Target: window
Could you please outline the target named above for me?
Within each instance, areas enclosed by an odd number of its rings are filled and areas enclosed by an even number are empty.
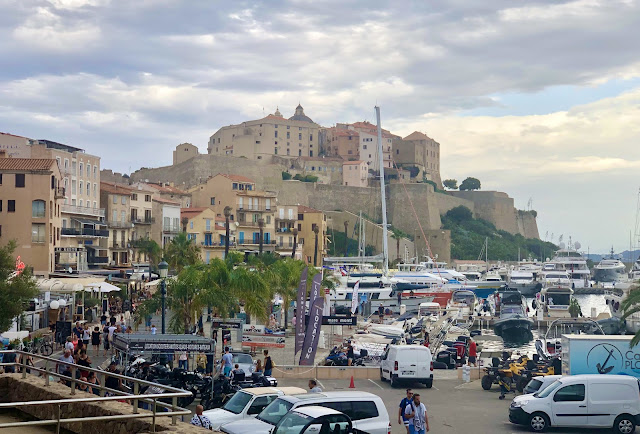
[[[82,176],[84,172],[84,166],[82,162],[80,163],[79,164],[79,175]]]
[[[77,166],[76,161],[72,161],[72,173],[73,175],[77,175]]]
[[[86,193],[89,197],[91,194],[91,183],[87,182],[86,185]]]
[[[15,187],[18,188],[24,188],[25,186],[25,174],[16,174],[15,177]]]
[[[302,140],[302,133],[299,133],[299,140]]]
[[[93,168],[93,177],[96,178],[97,176],[97,165],[94,165]]]
[[[151,195],[145,195],[145,202],[151,202]]]
[[[8,200],[7,203],[7,211],[10,212],[15,212],[15,200]]]
[[[211,221],[210,219],[206,219],[205,222],[205,229],[206,231],[210,231],[211,229]]]
[[[69,168],[69,160],[65,158],[64,163],[64,168],[67,169]]]
[[[309,140],[312,141],[313,141],[313,134],[310,134],[310,136]]]
[[[2,212],[2,206],[3,202],[4,201],[0,200],[0,212]]]
[[[189,225],[191,230],[192,228],[193,230],[194,224],[194,223],[192,220]]]
[[[121,203],[122,205],[126,205],[127,201],[126,203],[126,196],[121,196]]]
[[[585,384],[576,384],[572,385],[566,386],[558,390],[554,396],[554,402],[579,402],[584,401],[585,397]]]
[[[215,205],[216,203],[215,197],[211,197],[210,200],[210,205]]]
[[[83,194],[83,181],[79,181],[79,190],[78,192],[79,194]]]
[[[32,243],[44,243],[45,241],[45,224],[32,224]]]
[[[274,154],[277,155],[278,153],[278,149],[276,148],[278,147],[274,148]]]
[[[269,215],[267,215],[266,220],[266,224],[270,224],[271,222],[271,216]]]
[[[135,194],[132,194],[131,199],[133,201],[137,201],[138,199],[137,194],[133,193]]]
[[[287,126],[287,129],[290,129],[290,126]]]
[[[79,201],[79,207],[83,207],[83,201],[81,198]]]
[[[93,188],[93,196],[96,197],[97,195],[97,184],[94,183]]]
[[[117,221],[117,210],[113,210],[112,213],[112,221],[115,222]]]
[[[363,149],[367,149],[367,145],[363,145]]]
[[[278,138],[278,131],[275,131],[274,137],[277,138]]]
[[[123,224],[126,220],[126,211],[121,211],[121,221]]]
[[[96,209],[97,207],[97,202],[95,201],[93,201],[93,208]],[[95,187],[95,183],[94,186]],[[94,189],[95,192],[95,188]]]
[[[238,190],[238,183],[233,183],[232,185],[232,189],[234,190]]]
[[[87,168],[86,172],[86,176],[89,177],[90,177],[91,173],[91,165],[89,164],[87,164],[86,168]]]
[[[297,151],[299,152],[299,156],[303,155],[302,154],[302,150]]]
[[[287,132],[287,137],[285,138],[290,139],[290,132]]]
[[[113,204],[117,204],[118,202],[118,197],[115,195],[113,195]]]

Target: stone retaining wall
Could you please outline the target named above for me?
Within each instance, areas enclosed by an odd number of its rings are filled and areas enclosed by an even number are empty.
[[[288,379],[295,378],[313,378],[321,380],[324,379],[342,379],[349,380],[352,376],[356,379],[376,379],[380,378],[380,367],[363,367],[347,366],[343,367],[317,366],[306,366],[290,365],[282,366],[278,365],[273,372],[274,378],[283,378],[285,375]]]
[[[2,374],[0,378],[0,401],[5,402],[35,401],[54,400],[85,397],[95,397],[95,395],[79,391],[72,396],[69,388],[58,383],[51,383],[47,388],[42,378],[28,375],[25,379],[21,379],[21,374]],[[64,428],[77,433],[127,434],[152,432],[151,417],[140,419],[132,419],[120,421],[108,421],[62,424]],[[66,404],[61,406],[61,418],[87,417],[132,414],[133,409],[131,405],[114,401]],[[200,434],[211,431],[182,422],[178,421],[176,426],[171,426],[171,417],[156,417],[156,431],[190,434]],[[39,405],[20,407],[20,410],[40,420],[57,418],[57,405]],[[140,413],[151,413],[150,411],[139,409]]]

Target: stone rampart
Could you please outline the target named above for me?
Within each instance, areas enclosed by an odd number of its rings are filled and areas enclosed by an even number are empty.
[[[451,194],[455,197],[465,199],[474,203],[474,214],[477,218],[481,218],[494,224],[497,229],[506,231],[512,234],[520,233],[517,220],[517,211],[514,206],[514,200],[505,193],[494,191],[452,191]]]

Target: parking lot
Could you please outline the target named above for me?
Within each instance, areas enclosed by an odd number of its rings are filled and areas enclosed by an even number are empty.
[[[419,392],[428,410],[431,433],[465,433],[520,433],[529,432],[528,427],[517,426],[508,421],[508,410],[513,394],[509,395],[503,400],[499,400],[499,389],[494,385],[491,391],[483,391],[479,381],[464,383],[459,380],[455,371],[435,371],[436,375],[433,388],[427,389],[421,384],[410,384],[406,386],[413,387],[414,392]],[[323,380],[319,382],[324,391],[338,391],[353,390],[370,392],[379,396],[383,399],[390,416],[394,434],[406,434],[404,427],[398,424],[397,418],[399,401],[404,397],[405,387],[392,389],[388,382],[383,382],[377,379],[355,380],[355,389],[349,389],[349,380]],[[290,386],[307,387],[307,380],[280,378],[279,386]],[[549,432],[583,433],[585,429],[551,429]],[[612,432],[610,430],[591,430],[590,433]]]

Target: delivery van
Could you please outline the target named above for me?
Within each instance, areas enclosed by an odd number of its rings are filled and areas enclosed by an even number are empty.
[[[389,345],[381,357],[381,381],[389,380],[392,387],[396,387],[400,382],[419,382],[424,383],[427,388],[431,388],[433,384],[433,364],[431,351],[428,347],[417,345]]]
[[[550,385],[539,393],[518,396],[512,401],[509,411],[509,418],[512,423],[529,426],[533,432],[542,432],[551,427],[604,428],[611,428],[617,433],[632,434],[640,421],[640,381],[634,377],[623,375],[608,375],[593,374],[587,375],[564,376]]]

